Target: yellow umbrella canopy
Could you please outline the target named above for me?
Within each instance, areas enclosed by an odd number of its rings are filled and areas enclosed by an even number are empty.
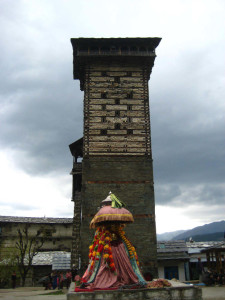
[[[114,194],[110,193],[108,197],[104,200],[102,202],[103,206],[105,204],[98,212],[94,217],[91,222],[90,224],[90,228],[95,228],[99,223],[106,222],[113,222],[130,223],[134,222],[133,216],[128,210],[124,208],[125,204],[117,198]]]

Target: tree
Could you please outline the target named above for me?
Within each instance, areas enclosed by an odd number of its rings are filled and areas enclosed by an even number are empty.
[[[4,288],[12,286],[11,285],[11,276],[14,270],[17,274],[18,272],[17,262],[16,255],[16,251],[15,247],[7,248],[0,247],[0,252],[4,251],[4,257],[1,257],[0,266],[0,288]],[[18,276],[17,277],[19,280]]]
[[[16,248],[18,252],[17,257],[18,270],[20,274],[22,281],[22,286],[24,286],[27,275],[32,266],[33,259],[36,254],[37,256],[37,254],[42,247],[45,241],[45,236],[42,235],[43,231],[44,230],[38,230],[36,234],[32,236],[30,235],[29,234],[29,224],[26,224],[24,229],[19,229],[17,230],[18,234],[18,240],[16,243]]]

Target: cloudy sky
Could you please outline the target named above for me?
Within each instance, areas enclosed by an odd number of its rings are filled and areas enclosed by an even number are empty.
[[[156,207],[157,233],[189,228],[225,219],[225,182],[225,154],[225,103],[224,99],[225,89],[225,2],[221,0],[138,0],[116,0],[112,1],[100,0],[0,0],[0,102],[0,215],[23,216],[72,217],[73,207],[71,200],[71,179],[72,157],[67,146],[82,136],[82,104],[83,93],[79,89],[79,82],[73,80],[72,69],[72,48],[69,38],[84,37],[163,37],[157,49],[157,56],[149,84]]]

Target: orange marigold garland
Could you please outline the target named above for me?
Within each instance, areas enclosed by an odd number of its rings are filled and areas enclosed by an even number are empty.
[[[120,226],[118,229],[118,233],[119,235],[126,245],[129,253],[129,255],[132,260],[134,257],[136,261],[139,266],[139,264],[138,258],[135,247],[133,246],[129,240],[125,235],[125,231],[123,231],[123,226]]]
[[[89,273],[92,273],[94,269],[95,263],[97,261],[100,259],[101,253],[103,253],[103,257],[105,262],[109,268],[112,272],[115,272],[115,265],[113,259],[111,245],[110,241],[111,242],[112,241],[111,234],[108,230],[105,230],[105,227],[101,227],[97,228],[96,233],[94,237],[92,245],[89,247],[89,251],[90,267]]]
[[[104,253],[103,256],[104,259],[106,264],[108,265],[109,269],[113,272],[115,272],[115,266],[112,253],[111,244],[112,239],[111,234],[107,229],[106,233],[104,242],[105,242],[103,253]]]
[[[100,227],[98,227],[95,234],[92,245],[90,245],[89,250],[90,268],[89,272],[91,275],[93,271],[95,266],[95,262],[99,260],[102,254],[105,263],[112,272],[116,271],[112,253],[111,243],[112,239],[112,235],[110,231],[106,230],[104,226]],[[139,265],[138,257],[135,248],[131,243],[127,237],[126,238],[125,233],[123,230],[123,226],[117,226],[114,229],[121,238],[127,247],[129,253],[129,257],[136,260],[137,264]]]

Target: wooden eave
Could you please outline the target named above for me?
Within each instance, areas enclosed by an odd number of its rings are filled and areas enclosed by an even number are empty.
[[[156,50],[155,49],[159,44],[161,40],[161,38],[155,37],[150,37],[142,38],[138,37],[134,38],[85,38],[80,37],[82,38],[71,38],[71,42],[74,48],[75,49],[79,49],[78,48],[91,46],[96,47],[117,46],[144,46],[151,47],[152,51]]]
[[[83,137],[73,143],[69,145],[70,151],[72,155],[72,156],[77,157],[83,157]]]
[[[84,72],[85,66],[98,59],[102,62],[110,62],[108,61],[118,62],[122,61],[123,63],[127,61],[133,63],[135,62],[139,64],[141,63],[145,65],[149,70],[149,75],[153,66],[156,55],[155,54],[155,49],[159,44],[162,38],[72,38],[71,41],[73,49],[73,75],[74,79],[79,79],[81,82],[81,90],[83,90]],[[141,50],[136,50],[122,51],[120,50],[125,47],[130,47],[130,50],[133,46]],[[110,50],[107,51],[103,50],[100,50],[107,46]],[[145,53],[140,49],[144,47],[147,49]]]

